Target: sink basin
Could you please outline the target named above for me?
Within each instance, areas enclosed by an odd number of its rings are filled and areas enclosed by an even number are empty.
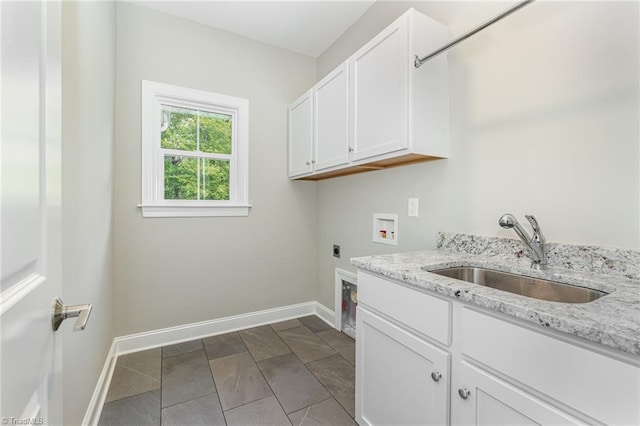
[[[487,269],[474,267],[454,267],[429,271],[429,272],[448,277],[525,296],[542,300],[567,303],[585,303],[590,302],[608,294],[602,291],[534,278]]]

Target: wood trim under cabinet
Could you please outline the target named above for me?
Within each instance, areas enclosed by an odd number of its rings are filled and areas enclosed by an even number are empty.
[[[361,165],[356,165],[345,168],[324,173],[321,173],[297,178],[297,180],[321,180],[336,177],[383,169],[431,161],[444,158],[412,153],[401,156],[373,162]]]

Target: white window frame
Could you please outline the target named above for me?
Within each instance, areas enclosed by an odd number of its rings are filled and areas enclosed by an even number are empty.
[[[142,80],[142,202],[141,206],[143,217],[200,217],[223,216],[248,216],[250,206],[248,200],[248,131],[249,101],[245,99],[161,83]],[[212,112],[232,116],[232,152],[230,160],[229,200],[164,200],[164,155],[160,145],[162,105]]]

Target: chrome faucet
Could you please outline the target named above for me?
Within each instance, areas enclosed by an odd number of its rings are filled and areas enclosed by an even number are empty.
[[[525,217],[529,222],[533,229],[533,235],[529,236],[525,229],[520,225],[515,217],[511,214],[507,213],[502,216],[499,220],[499,224],[502,228],[509,229],[513,229],[518,235],[529,249],[531,253],[532,261],[531,267],[535,269],[542,270],[547,269],[547,253],[546,240],[540,229],[540,227],[537,221],[533,215],[525,215]]]

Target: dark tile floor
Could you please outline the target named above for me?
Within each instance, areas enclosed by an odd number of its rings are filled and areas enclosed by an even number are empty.
[[[99,424],[103,426],[118,425],[243,425],[355,425],[354,418],[355,344],[350,337],[337,331],[315,316],[301,318],[212,337],[121,356],[117,362]]]

